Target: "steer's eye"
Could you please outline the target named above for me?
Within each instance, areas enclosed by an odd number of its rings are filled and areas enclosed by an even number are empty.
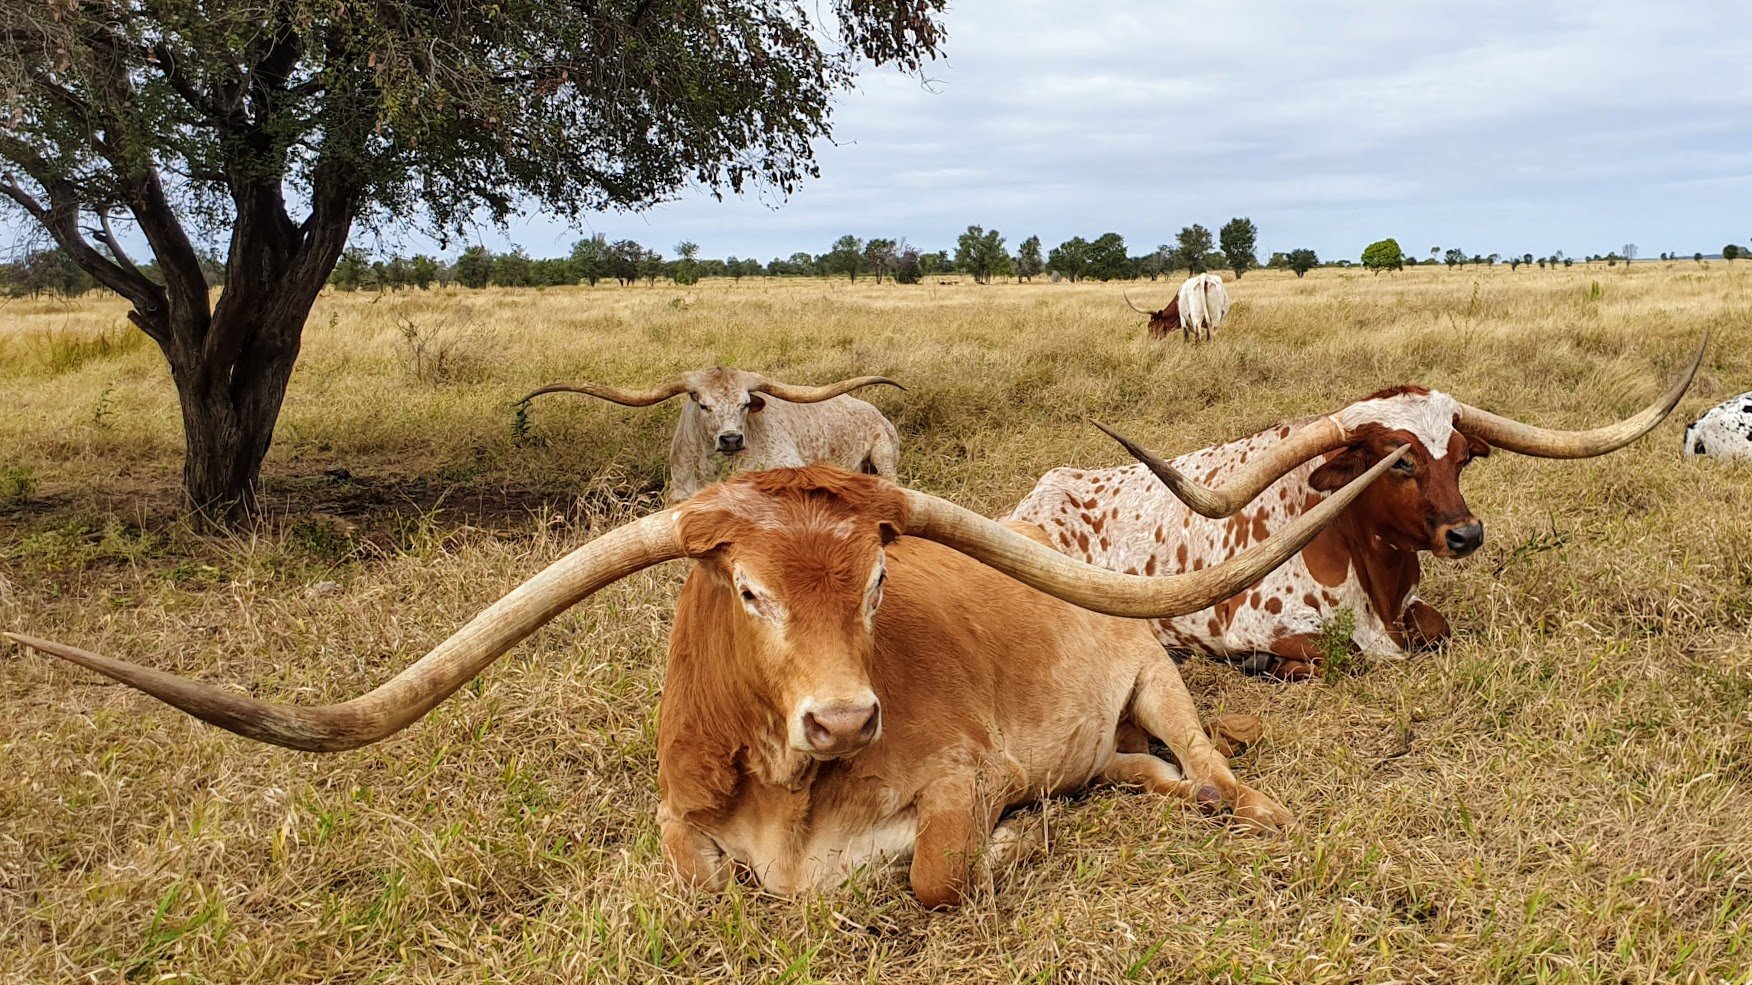
[[[1393,469],[1398,472],[1408,474],[1416,472],[1416,462],[1412,459],[1403,457],[1394,463]]]
[[[757,595],[747,588],[743,588],[740,594],[743,601],[751,604],[757,601]]]

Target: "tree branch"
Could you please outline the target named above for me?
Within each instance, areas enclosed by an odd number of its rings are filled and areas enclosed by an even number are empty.
[[[0,180],[0,191],[30,213],[74,263],[103,285],[131,302],[135,310],[132,320],[150,336],[161,343],[167,340],[164,298],[160,289],[130,264],[125,267],[105,256],[84,240],[77,225],[78,205],[70,186],[44,183],[50,201],[47,207],[15,183]]]

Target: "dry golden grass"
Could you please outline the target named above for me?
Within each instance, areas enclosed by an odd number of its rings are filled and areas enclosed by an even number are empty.
[[[1457,625],[1450,649],[1302,686],[1272,685],[1202,661],[1184,670],[1204,710],[1261,713],[1270,732],[1237,769],[1300,815],[1294,833],[1271,841],[1229,833],[1164,800],[1110,789],[1036,810],[1051,842],[955,914],[922,913],[892,872],[815,899],[788,901],[745,891],[695,901],[670,889],[657,845],[654,734],[667,625],[682,564],[631,578],[556,621],[423,721],[378,747],[322,758],[252,745],[72,666],[0,653],[0,980],[643,981],[663,975],[713,981],[1358,981],[1745,982],[1752,961],[1752,469],[1680,461],[1679,420],[1615,457],[1571,464],[1498,456],[1471,469],[1468,500],[1489,524],[1488,547],[1467,562],[1427,564],[1427,594]],[[633,384],[720,360],[801,381],[882,372],[912,389],[868,394],[901,428],[905,480],[990,513],[1008,508],[1051,466],[1122,458],[1082,417],[1093,414],[1175,452],[1341,404],[1387,384],[1418,381],[1514,416],[1574,427],[1634,410],[1678,370],[1705,326],[1717,340],[1679,419],[1752,385],[1752,265],[1648,264],[1605,270],[1250,273],[1214,346],[1151,343],[1113,285],[850,286],[838,281],[330,297],[318,304],[267,472],[271,522],[256,534],[203,539],[175,519],[181,433],[162,361],[110,301],[10,303],[0,313],[0,624],[285,700],[332,701],[377,683],[548,559],[655,501],[674,413],[550,397],[519,435],[507,402],[535,384],[586,377]]]

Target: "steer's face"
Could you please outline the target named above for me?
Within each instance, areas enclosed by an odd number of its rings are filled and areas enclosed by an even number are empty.
[[[748,415],[760,412],[765,407],[765,397],[748,389],[761,379],[754,374],[719,368],[694,374],[689,391],[690,412],[700,416],[703,431],[711,438],[715,453],[733,457],[745,449]]]
[[[802,490],[790,500],[754,495],[745,487],[778,477],[817,474],[812,470],[775,470],[742,477],[702,496],[729,512],[717,518],[716,541],[702,559],[735,624],[737,674],[782,721],[784,744],[795,753],[822,760],[852,756],[880,738],[883,712],[872,682],[875,615],[882,602],[886,572],[885,543],[899,534],[899,495],[870,477],[835,476],[833,484],[865,487],[888,494],[876,509],[849,509],[841,491]]]
[[[1335,490],[1403,443],[1412,448],[1389,473],[1366,490],[1350,511],[1361,518],[1366,533],[1389,549],[1408,552],[1427,551],[1441,557],[1458,558],[1471,554],[1483,544],[1484,523],[1471,512],[1460,490],[1461,473],[1472,459],[1489,455],[1490,446],[1481,439],[1468,437],[1452,427],[1459,406],[1444,394],[1407,388],[1375,396],[1335,415],[1354,438],[1349,447],[1335,453],[1309,477],[1311,486],[1324,492]]]

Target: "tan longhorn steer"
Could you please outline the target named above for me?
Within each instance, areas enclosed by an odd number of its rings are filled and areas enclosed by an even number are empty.
[[[766,889],[788,893],[835,885],[858,867],[911,856],[911,887],[927,907],[958,903],[1005,807],[1102,781],[1141,785],[1270,830],[1289,821],[1281,805],[1238,782],[1205,735],[1177,670],[1140,619],[1196,611],[1251,584],[1292,555],[1406,451],[1402,447],[1273,537],[1223,564],[1172,578],[1128,577],[1081,564],[1043,545],[1037,528],[1012,529],[926,494],[825,466],[744,474],[709,488],[689,501],[610,531],[563,558],[500,600],[395,678],[360,698],[319,708],[281,705],[43,640],[7,633],[12,640],[101,672],[241,735],[301,750],[341,750],[377,741],[418,719],[542,624],[615,580],[669,559],[695,561],[676,607],[659,728],[660,824],[664,851],[685,884],[723,888],[740,864]],[[1150,735],[1166,744],[1173,762],[1148,753]]]

